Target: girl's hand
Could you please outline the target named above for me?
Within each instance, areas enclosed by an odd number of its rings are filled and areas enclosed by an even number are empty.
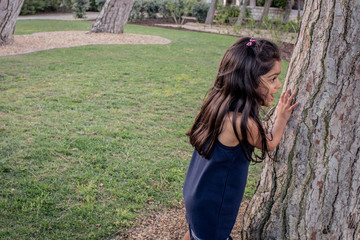
[[[279,119],[280,120],[287,122],[289,119],[293,110],[300,104],[297,101],[295,104],[291,105],[292,101],[294,98],[296,94],[296,92],[294,92],[291,96],[291,90],[284,91],[281,95],[277,108],[277,116]]]

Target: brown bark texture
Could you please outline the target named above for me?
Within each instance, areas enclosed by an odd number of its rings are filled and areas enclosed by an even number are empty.
[[[14,40],[14,37],[13,37],[15,29],[16,20],[21,10],[24,0],[0,0],[0,46],[12,44]]]
[[[264,19],[265,16],[268,16],[269,11],[272,1],[273,0],[265,0],[264,8],[262,13],[261,18],[258,24],[258,28],[260,28]]]
[[[128,20],[130,12],[133,6],[134,0],[107,0],[104,5],[102,9],[95,22],[93,24],[90,33],[95,32],[95,33],[99,32],[103,32],[119,34],[124,32],[124,27]]]
[[[360,219],[360,83],[360,0],[308,0],[305,4],[300,30],[285,80],[283,91],[290,89],[297,92],[297,100],[300,104],[294,111],[289,121],[283,137],[275,154],[276,161],[266,160],[256,191],[246,210],[243,220],[242,239],[253,239],[357,239]]]
[[[287,2],[284,15],[283,20],[284,22],[288,22],[289,20],[292,8],[293,4],[294,6],[294,1],[292,0],[287,0]]]
[[[214,16],[216,8],[217,0],[212,0],[211,3],[210,8],[209,8],[205,22],[205,24],[211,25],[213,24]]]
[[[241,26],[244,18],[246,9],[249,4],[249,0],[244,0],[242,7],[241,7],[240,11],[236,24],[240,26]]]

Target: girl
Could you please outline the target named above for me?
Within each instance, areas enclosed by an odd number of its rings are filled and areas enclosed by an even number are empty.
[[[247,179],[249,162],[263,160],[269,151],[275,150],[280,141],[289,118],[293,110],[300,103],[290,104],[295,94],[290,96],[290,90],[282,93],[277,108],[277,117],[270,132],[267,132],[260,119],[259,112],[261,106],[271,106],[275,95],[282,86],[278,78],[281,68],[281,61],[279,51],[276,45],[266,40],[256,40],[248,38],[243,38],[234,43],[226,52],[221,62],[216,80],[207,97],[191,129],[187,134],[191,143],[195,148],[184,184],[183,193],[189,230],[183,239],[220,240],[231,239],[230,234],[234,225],[243,195]],[[253,154],[254,146],[262,151],[260,155]]]

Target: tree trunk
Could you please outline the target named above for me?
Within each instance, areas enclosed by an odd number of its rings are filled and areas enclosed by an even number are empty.
[[[262,13],[261,18],[258,24],[258,28],[260,28],[262,24],[263,20],[265,16],[268,16],[269,10],[269,9],[271,5],[272,0],[265,0],[264,8]]]
[[[293,52],[283,90],[291,89],[297,92],[297,101],[301,104],[294,111],[283,137],[275,154],[276,161],[266,160],[257,188],[247,207],[243,220],[242,239],[249,239],[357,239],[360,217],[360,76],[360,0],[343,0],[323,1],[307,0],[303,13],[301,26],[296,45]]]
[[[298,16],[299,19],[301,17],[301,13],[300,15],[301,11],[301,5],[300,0],[297,0]]]
[[[250,0],[249,6],[256,6],[256,0]]]
[[[13,34],[14,36],[16,20],[21,10],[24,0],[0,0],[0,46],[12,44],[14,40]]]
[[[240,10],[240,12],[236,23],[239,27],[240,26],[242,25],[243,17],[244,19],[246,9],[249,4],[249,0],[244,0],[243,4]]]
[[[134,0],[106,0],[106,1],[99,15],[96,20],[93,24],[90,32],[101,32],[114,33],[119,34],[124,32],[124,27],[128,20],[130,12],[133,6]]]
[[[225,6],[230,7],[232,4],[232,0],[226,0]]]
[[[209,8],[205,22],[205,24],[212,25],[213,21],[216,8],[217,0],[212,0],[211,3],[210,8]]]
[[[288,22],[290,17],[291,12],[293,4],[293,0],[287,0],[286,8],[285,11],[283,20],[284,22]]]

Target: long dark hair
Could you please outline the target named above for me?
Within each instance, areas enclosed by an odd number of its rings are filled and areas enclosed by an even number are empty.
[[[277,61],[281,60],[278,48],[274,43],[262,39],[258,39],[249,46],[250,38],[242,38],[235,42],[226,52],[220,64],[219,69],[214,85],[210,90],[190,131],[186,132],[192,145],[204,158],[209,158],[212,152],[217,139],[222,130],[225,117],[231,112],[233,112],[232,123],[235,135],[246,154],[247,160],[257,162],[265,159],[267,151],[266,136],[265,130],[262,125],[259,115],[260,106],[264,104],[263,99],[256,90],[257,90],[261,82],[260,76],[269,72]],[[249,132],[247,128],[249,117],[254,120],[258,128],[261,139],[262,150],[260,155],[254,154],[254,159],[252,156],[253,147],[248,143],[248,136]],[[240,128],[242,139],[238,135],[236,124],[236,119],[237,113],[241,113],[241,121]]]

